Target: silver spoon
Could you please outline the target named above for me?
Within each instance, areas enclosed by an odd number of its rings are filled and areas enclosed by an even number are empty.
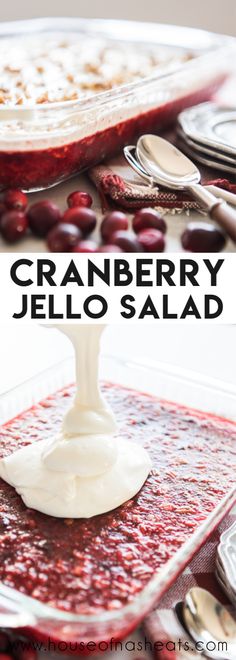
[[[127,145],[129,146],[125,146],[123,151],[125,157],[127,161],[134,171],[146,181],[147,181],[150,187],[154,187],[154,182],[153,177],[148,174],[147,174],[146,170],[142,167],[141,163],[137,160],[136,155],[136,147],[133,145]]]
[[[199,646],[198,650],[214,660],[235,660],[236,656],[236,622],[231,616],[225,607],[207,591],[198,587],[193,587],[187,594],[183,606],[183,618],[186,626],[192,637]]]
[[[201,176],[199,171],[195,164],[184,154],[167,140],[155,135],[144,135],[138,139],[137,148],[137,156],[143,168],[155,181],[164,187],[177,190],[188,190],[204,207],[207,211],[210,217],[221,225],[234,242],[236,242],[236,213],[222,199],[218,199],[210,192],[200,185]]]
[[[146,172],[137,158],[136,149],[136,145],[127,145],[123,150],[125,158],[134,171],[141,177],[146,180],[149,187],[155,187],[158,191],[158,188],[155,182],[154,178],[147,174]],[[224,189],[220,189],[220,188],[214,185],[204,185],[205,189],[214,194],[215,196],[220,198],[232,205],[236,207],[236,194]]]

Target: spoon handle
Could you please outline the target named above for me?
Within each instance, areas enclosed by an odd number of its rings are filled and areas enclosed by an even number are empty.
[[[193,195],[200,203],[204,205],[210,217],[222,227],[234,243],[236,243],[236,211],[231,208],[224,200],[218,198],[199,184],[194,184],[187,187],[191,191]]]
[[[236,214],[234,210],[225,202],[220,199],[212,208],[210,212],[210,217],[220,225],[226,232],[230,237],[235,244],[236,242]]]
[[[220,198],[225,201],[234,206],[236,206],[236,194],[224,189],[218,187],[214,185],[206,185],[207,190],[213,194],[218,198]]]

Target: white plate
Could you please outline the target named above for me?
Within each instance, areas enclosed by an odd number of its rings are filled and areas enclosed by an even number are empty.
[[[178,119],[184,133],[190,138],[200,142],[205,145],[235,156],[236,152],[236,109],[224,108],[218,106],[212,103],[204,103],[181,112]]]
[[[226,595],[227,597],[233,605],[235,608],[236,606],[236,595],[231,590],[227,583],[226,585],[224,578],[223,580],[221,573],[220,573],[217,568],[215,571],[215,575],[220,586],[223,591]]]
[[[181,139],[192,149],[192,154],[194,158],[194,156],[196,151],[203,155],[206,154],[210,156],[216,160],[224,161],[226,164],[230,164],[236,168],[236,150],[235,153],[235,157],[224,153],[224,152],[219,149],[214,149],[206,146],[200,142],[200,140],[197,141],[185,134],[180,125],[177,129],[177,132]]]
[[[230,586],[232,590],[236,595],[236,522],[222,535],[219,545],[217,549],[217,554],[220,559],[220,563],[223,569],[225,575],[226,581]]]
[[[229,165],[219,159],[218,160],[199,152],[195,152],[193,158],[193,151],[185,141],[181,139],[181,147],[190,158],[196,160],[200,163],[206,166],[223,172],[227,172],[236,176],[236,166]]]

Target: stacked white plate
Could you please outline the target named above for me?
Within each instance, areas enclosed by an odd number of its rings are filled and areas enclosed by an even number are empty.
[[[216,575],[220,585],[232,603],[236,606],[236,521],[232,526],[221,535],[220,543],[217,548],[216,563]]]
[[[188,155],[206,166],[236,175],[236,108],[224,108],[212,103],[204,103],[186,110],[181,113],[178,118],[178,134],[182,147]]]

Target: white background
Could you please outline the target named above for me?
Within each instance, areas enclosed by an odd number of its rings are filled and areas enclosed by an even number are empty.
[[[127,327],[114,325],[107,328],[103,337],[103,350],[108,353],[132,357],[141,356],[194,370],[213,377],[236,384],[236,326],[180,325],[175,325],[149,326],[131,325]],[[15,327],[0,325],[0,395],[12,387],[47,367],[72,354],[69,340],[57,330],[44,328],[35,325],[31,326],[18,325],[17,333]]]
[[[120,0],[116,2],[111,0],[66,0],[9,0],[0,4],[0,20],[7,20],[43,16],[57,16],[98,17],[119,18],[148,21],[154,21],[199,27],[225,33],[236,35],[236,4],[235,0],[184,0]]]

